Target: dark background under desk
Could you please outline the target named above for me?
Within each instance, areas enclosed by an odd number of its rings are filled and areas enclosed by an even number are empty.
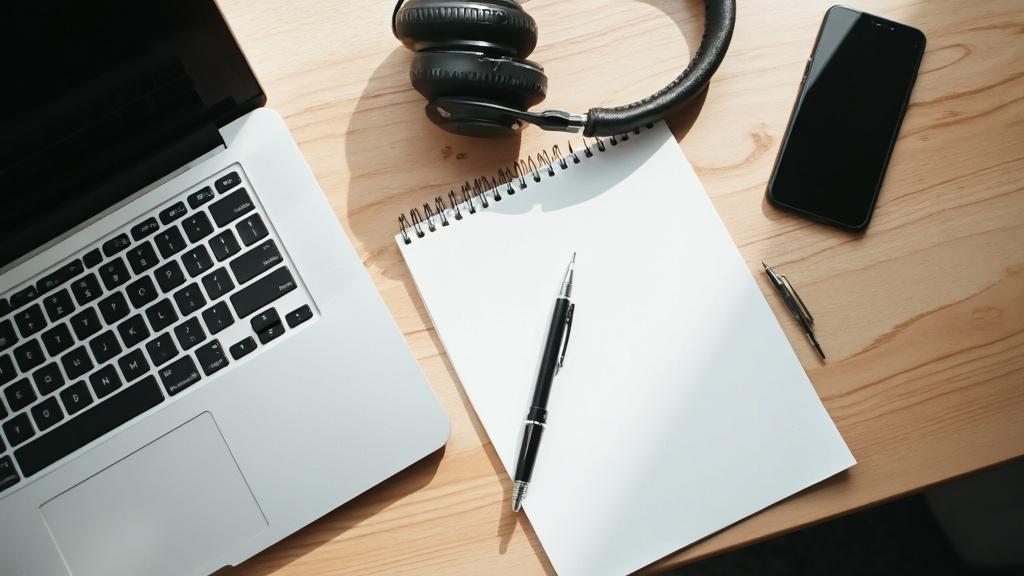
[[[919,493],[667,572],[673,576],[716,576],[754,574],[761,576],[802,575],[856,576],[878,574],[925,574],[931,576],[997,576],[1024,575],[1024,459],[1017,459],[1002,465],[970,475]]]

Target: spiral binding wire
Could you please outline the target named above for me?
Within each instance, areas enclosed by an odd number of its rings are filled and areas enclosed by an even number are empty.
[[[529,187],[530,182],[539,183],[545,174],[550,178],[557,176],[556,167],[563,171],[585,159],[607,151],[610,147],[629,140],[630,132],[606,138],[584,138],[582,149],[573,148],[572,141],[568,141],[568,154],[563,155],[559,145],[513,162],[510,166],[499,169],[494,177],[482,176],[463,182],[458,193],[452,188],[447,194],[447,205],[444,196],[439,195],[434,198],[433,206],[425,201],[421,208],[412,208],[408,214],[400,214],[398,218],[401,236],[405,244],[412,244],[412,235],[421,238],[489,207],[494,203],[501,202],[504,196],[512,196]],[[640,135],[641,129],[633,129],[633,135]],[[653,124],[647,124],[647,129],[653,128]]]

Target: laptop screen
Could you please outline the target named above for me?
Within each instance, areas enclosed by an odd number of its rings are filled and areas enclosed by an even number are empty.
[[[266,98],[212,0],[69,0],[6,3],[0,43],[1,74],[0,109],[0,268],[81,223],[217,145],[214,129],[262,105]]]

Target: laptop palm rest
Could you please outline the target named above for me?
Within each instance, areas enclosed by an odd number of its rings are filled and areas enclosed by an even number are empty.
[[[74,576],[173,575],[189,573],[250,539],[266,527],[267,523],[211,414],[204,413],[42,505],[41,512],[70,571]]]

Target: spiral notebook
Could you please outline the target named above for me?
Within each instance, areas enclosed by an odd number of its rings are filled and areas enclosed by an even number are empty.
[[[564,363],[552,386],[548,423],[524,509],[555,569],[561,574],[624,574],[638,569],[856,463],[825,410],[739,252],[667,127],[662,122],[645,130],[534,155],[488,179],[478,179],[403,215],[396,239],[456,373],[507,472],[511,475],[554,301],[568,258],[576,252],[574,323]]]

